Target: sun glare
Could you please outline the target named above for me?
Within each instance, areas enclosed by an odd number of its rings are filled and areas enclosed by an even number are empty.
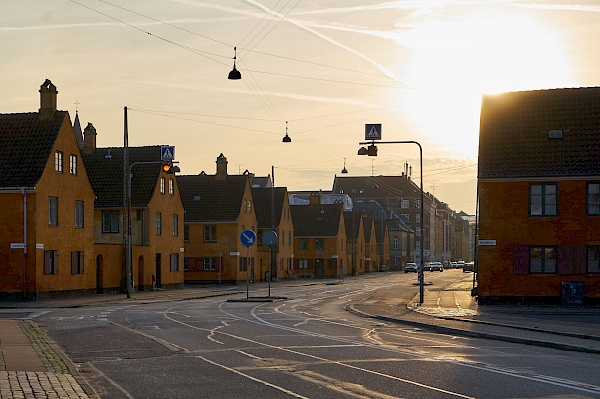
[[[573,86],[572,71],[557,34],[538,22],[520,15],[497,14],[493,16],[473,15],[459,19],[427,22],[399,36],[399,44],[413,52],[412,61],[404,73],[405,80],[413,87],[406,94],[407,100],[414,105],[409,111],[411,118],[428,137],[446,151],[466,153],[475,156],[477,152],[480,102],[482,94],[510,91],[541,89]]]

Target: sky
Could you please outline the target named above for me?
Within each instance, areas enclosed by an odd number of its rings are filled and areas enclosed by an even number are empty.
[[[215,173],[218,154],[227,156],[230,175],[247,171],[263,177],[275,170],[275,184],[293,190],[331,190],[335,178],[345,166],[349,176],[400,175],[406,162],[417,185],[422,172],[425,189],[455,210],[475,215],[480,102],[482,95],[513,91],[600,85],[600,5],[598,1],[407,0],[395,1],[337,0],[2,0],[0,4],[0,113],[33,112],[39,109],[39,86],[48,78],[58,87],[58,109],[68,110],[73,121],[77,110],[83,128],[90,122],[96,127],[98,147],[123,146],[124,110],[127,106],[129,146],[172,145],[182,174]],[[382,141],[418,141],[423,149],[423,172],[419,168],[419,148],[412,144],[380,144],[377,158],[357,155],[367,124],[381,124]],[[243,79],[227,80],[234,63]],[[287,131],[292,142],[281,142]]]

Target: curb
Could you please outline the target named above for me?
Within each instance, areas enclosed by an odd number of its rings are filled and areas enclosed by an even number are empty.
[[[600,354],[600,349],[588,348],[580,346],[550,342],[545,341],[506,336],[494,334],[470,331],[449,327],[440,326],[432,323],[427,323],[410,320],[404,320],[386,316],[372,315],[361,311],[354,308],[354,305],[350,305],[346,310],[358,316],[367,318],[412,326],[447,334],[501,341],[506,342],[522,344],[533,346],[544,347],[563,350],[587,353]],[[510,326],[504,326],[509,327],[518,329],[518,327]],[[534,331],[543,333],[545,331],[535,330]],[[460,321],[468,322],[466,319]]]
[[[62,362],[67,368],[70,374],[75,380],[90,399],[101,399],[101,398],[80,373],[77,367],[51,338],[34,322],[30,320],[25,320],[21,327],[27,337],[34,347],[36,351],[41,358],[46,359],[44,363],[48,362],[53,363],[51,368],[56,368],[54,363],[58,363]],[[33,345],[32,334],[32,329],[49,348],[44,348],[39,345]],[[60,373],[56,371],[51,371],[51,373]],[[28,327],[24,328],[25,323]]]

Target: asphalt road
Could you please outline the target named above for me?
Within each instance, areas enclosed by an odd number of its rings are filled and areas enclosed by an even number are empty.
[[[359,317],[344,309],[382,287],[396,287],[398,295],[412,298],[418,291],[414,274],[394,273],[379,273],[339,284],[326,285],[317,281],[307,281],[305,285],[287,286],[283,283],[274,284],[272,294],[288,299],[272,302],[247,301],[237,302],[228,299],[244,299],[246,295],[174,302],[118,303],[110,306],[67,309],[46,309],[35,320],[63,349],[84,376],[103,398],[192,398],[235,399],[316,398],[320,399],[361,398],[367,399],[412,398],[600,398],[600,356],[440,334]],[[460,271],[450,270],[443,273],[426,273],[426,280],[439,287],[464,277]],[[262,292],[251,292],[251,297],[267,295]]]

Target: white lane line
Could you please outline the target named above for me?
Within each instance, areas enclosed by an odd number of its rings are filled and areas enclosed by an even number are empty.
[[[237,374],[241,376],[262,384],[269,387],[276,389],[289,395],[301,399],[311,399],[311,398],[303,396],[294,392],[268,382],[257,378],[234,369],[229,367],[215,362],[205,358],[201,356],[195,356],[198,358],[208,363],[222,368],[233,373]]]

